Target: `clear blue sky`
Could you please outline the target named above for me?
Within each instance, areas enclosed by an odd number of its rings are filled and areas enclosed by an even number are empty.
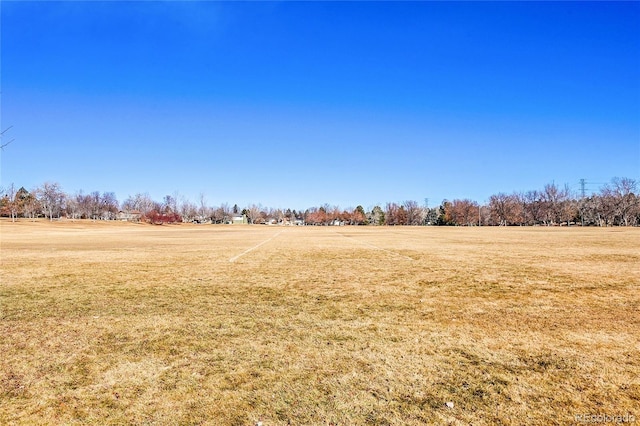
[[[204,192],[210,205],[259,203],[274,207],[304,208],[329,203],[345,207],[411,199],[436,205],[444,199],[470,198],[483,203],[491,194],[541,188],[551,181],[577,190],[579,178],[601,183],[616,176],[640,179],[640,2],[600,2],[464,2],[37,2],[1,1],[1,128],[11,127],[2,142],[16,138],[2,153],[2,183],[32,188],[46,181],[58,181],[66,192],[114,191],[120,201],[137,192],[147,192],[156,200],[177,191],[195,201]]]

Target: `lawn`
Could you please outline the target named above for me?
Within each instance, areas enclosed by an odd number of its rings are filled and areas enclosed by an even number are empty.
[[[418,425],[427,424],[520,425],[581,424],[595,416],[640,421],[640,228],[291,227],[232,225],[151,225],[81,221],[35,222],[1,220],[0,225],[1,258],[0,293],[0,424],[103,424],[320,425]]]

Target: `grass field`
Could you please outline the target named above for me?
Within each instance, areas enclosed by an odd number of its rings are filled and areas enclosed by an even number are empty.
[[[102,424],[323,425],[416,425],[423,424],[524,425],[580,424],[586,415],[628,416],[640,423],[640,229],[335,227],[201,226],[189,225],[157,226],[118,223],[1,221],[0,342],[0,424]]]

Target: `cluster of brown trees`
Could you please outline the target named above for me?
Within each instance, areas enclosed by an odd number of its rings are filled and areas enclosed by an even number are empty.
[[[339,225],[343,224],[352,225],[365,225],[369,223],[366,213],[363,207],[359,205],[354,209],[341,209],[337,206],[324,205],[320,207],[313,207],[306,210],[300,220],[304,220],[305,223],[311,225]]]
[[[561,188],[554,184],[548,184],[541,190],[534,190],[521,193],[506,194],[502,193],[492,195],[486,205],[480,205],[474,201],[466,199],[462,200],[444,201],[440,209],[439,223],[447,225],[492,225],[497,226],[520,225],[569,225],[573,224],[603,226],[640,226],[640,199],[637,182],[628,178],[614,178],[610,183],[603,186],[598,194],[582,197],[573,196],[567,187]]]
[[[86,218],[107,220],[114,219],[120,208],[114,192],[105,193],[93,192],[89,194],[78,193],[72,196],[64,193],[59,184],[48,182],[30,192],[23,187],[16,190],[13,184],[2,191],[0,201],[0,215],[8,216],[15,220],[19,216],[26,218],[33,218],[44,216],[50,219],[57,218],[63,215],[72,219]]]
[[[527,225],[640,226],[640,198],[637,181],[627,178],[614,178],[599,191],[588,196],[576,196],[566,187],[548,183],[543,189],[509,194],[499,193],[491,196],[486,204],[467,199],[444,200],[439,207],[429,208],[411,200],[400,203],[391,202],[366,210],[360,205],[355,208],[342,209],[337,206],[325,205],[304,210],[276,209],[254,204],[242,208],[225,203],[215,207],[209,206],[202,193],[196,203],[174,194],[165,196],[161,202],[155,201],[147,194],[135,194],[119,204],[113,192],[99,192],[66,194],[57,183],[48,182],[30,191],[22,187],[18,189],[13,184],[0,190],[0,215],[11,219],[45,217],[51,220],[55,218],[109,220],[134,218],[156,224],[182,222],[211,223],[230,223],[234,218],[242,217],[252,224],[343,225],[414,225],[502,226]]]

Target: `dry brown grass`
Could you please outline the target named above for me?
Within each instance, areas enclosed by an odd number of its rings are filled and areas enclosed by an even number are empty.
[[[262,420],[264,425],[455,424],[547,425],[576,423],[575,414],[633,415],[640,422],[640,229],[446,228],[282,228],[262,226],[153,226],[116,223],[68,222],[4,222],[0,222],[2,263],[0,293],[0,424],[199,424],[250,425]]]

